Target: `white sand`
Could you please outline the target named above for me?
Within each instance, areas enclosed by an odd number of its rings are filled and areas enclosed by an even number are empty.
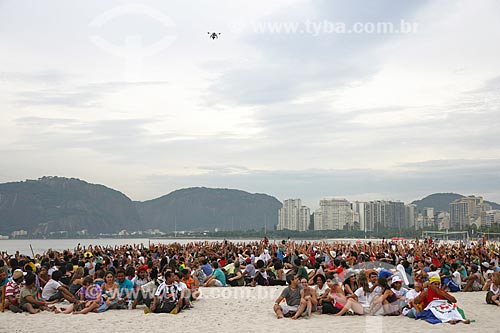
[[[277,320],[272,309],[275,300],[283,287],[251,287],[227,288],[202,288],[203,297],[194,303],[194,308],[176,315],[162,314],[144,314],[140,305],[137,310],[110,310],[102,314],[72,315],[56,314],[48,312],[32,315],[24,313],[16,314],[9,311],[0,314],[1,321],[0,332],[31,332],[45,330],[52,332],[163,332],[173,330],[178,332],[182,329],[188,332],[226,332],[230,331],[249,332],[274,332],[295,331],[330,332],[339,330],[349,332],[470,332],[475,331],[500,332],[498,322],[500,307],[485,304],[485,292],[463,293],[454,293],[459,305],[465,312],[467,318],[477,320],[469,325],[459,324],[455,325],[445,324],[433,325],[421,320],[416,320],[403,317],[368,317],[352,316],[336,317],[314,314],[311,318],[294,321],[288,318]]]

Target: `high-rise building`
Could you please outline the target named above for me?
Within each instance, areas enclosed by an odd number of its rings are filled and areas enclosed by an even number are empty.
[[[481,212],[481,225],[483,225],[487,227],[490,227],[495,224],[499,224],[500,222],[500,210],[487,210],[489,211]]]
[[[436,216],[436,222],[439,230],[445,230],[450,229],[450,214],[447,212],[439,212]]]
[[[309,230],[310,220],[310,216],[311,216],[309,208],[305,206],[301,206],[299,210],[299,214],[298,231],[305,231]]]
[[[457,229],[462,229],[467,227],[473,223],[477,223],[480,219],[481,212],[491,210],[491,206],[487,204],[484,204],[482,197],[471,196],[467,196],[456,200],[450,203],[450,213],[451,227]]]
[[[322,217],[322,212],[321,208],[319,209],[317,209],[314,213],[314,230],[326,230],[323,228]]]
[[[310,215],[310,209],[307,207],[302,205],[300,199],[289,199],[284,201],[282,208],[278,211],[278,221],[277,230],[286,230],[305,231],[309,229]]]
[[[352,226],[353,224],[353,216],[350,202],[345,199],[340,199],[331,198],[327,199],[320,199],[321,223],[321,230],[338,230],[343,229],[345,225]]]
[[[413,204],[407,204],[409,205],[405,205],[405,217],[408,228],[412,228],[416,230],[418,229],[418,225],[416,223],[416,208],[417,206]]]
[[[399,201],[390,201],[378,200],[376,201],[371,201],[366,204],[365,213],[365,221],[368,230],[378,231],[383,228],[400,229],[408,229],[408,221],[406,217],[406,212],[404,203]]]
[[[435,220],[434,213],[434,208],[432,207],[425,207],[423,213],[424,223],[424,227],[434,227]]]
[[[451,227],[455,229],[462,229],[470,224],[469,217],[469,206],[468,202],[462,201],[459,199],[451,203],[450,204],[450,217]]]
[[[364,231],[369,231],[369,229],[366,223],[366,202],[362,202],[356,201],[352,203],[352,209],[355,214],[354,216],[354,220],[355,224],[357,222],[359,226],[359,230]]]

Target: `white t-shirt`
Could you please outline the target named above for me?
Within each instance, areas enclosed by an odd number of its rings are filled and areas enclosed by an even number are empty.
[[[89,272],[89,275],[94,275],[95,271],[95,264],[88,262],[86,263],[85,264],[85,268],[87,268]],[[89,268],[92,266],[92,269]]]
[[[58,289],[61,285],[61,283],[56,281],[52,279],[50,279],[47,283],[43,289],[42,294],[42,299],[47,300],[51,297],[57,293]]]
[[[53,272],[58,270],[56,266],[51,267],[48,271],[48,275],[52,275]]]
[[[406,297],[408,301],[410,301],[416,298],[421,292],[419,292],[414,289],[410,289],[406,294],[405,297]]]
[[[452,280],[461,290],[461,275],[458,271],[454,271],[456,272],[453,272],[452,276]]]
[[[327,284],[325,283],[323,286],[323,288],[319,289],[319,287],[317,284],[315,287],[317,297],[319,297],[325,293],[328,288]]]
[[[180,281],[178,282],[174,282],[174,283],[180,291],[185,290],[183,289],[188,289],[186,284],[184,282]]]
[[[360,288],[356,289],[356,290],[354,293],[357,297],[359,303],[364,307],[370,307],[370,304],[373,298],[373,293],[368,293],[370,294],[366,295],[365,292],[361,286]]]
[[[146,278],[147,279],[141,279],[137,276],[135,276],[131,281],[133,282],[134,286],[134,288],[139,288],[143,286],[144,285],[150,281]]]
[[[400,296],[405,296],[407,293],[408,291],[409,290],[403,287],[401,287],[400,290],[396,290],[393,288],[390,289],[397,295]]]

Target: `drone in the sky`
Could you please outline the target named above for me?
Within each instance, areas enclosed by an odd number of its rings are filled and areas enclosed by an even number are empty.
[[[212,32],[212,33],[210,32],[206,33],[210,36],[208,37],[214,40],[217,39],[218,39],[221,34],[221,33]]]

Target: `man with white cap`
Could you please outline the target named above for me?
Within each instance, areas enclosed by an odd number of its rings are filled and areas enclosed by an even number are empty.
[[[19,307],[19,302],[21,286],[24,280],[24,276],[22,270],[16,269],[12,275],[12,279],[7,283],[6,288],[6,308],[10,309],[13,312],[18,313],[23,311]]]
[[[408,291],[408,289],[407,289],[402,286],[403,284],[403,279],[398,276],[400,275],[395,275],[392,277],[391,284],[391,289],[397,297],[398,301],[399,309],[402,309],[405,305],[406,307],[406,295]]]
[[[490,274],[494,272],[494,271],[490,269],[490,265],[487,261],[481,263],[481,272],[484,280],[486,280],[488,279],[488,275],[492,275]]]

